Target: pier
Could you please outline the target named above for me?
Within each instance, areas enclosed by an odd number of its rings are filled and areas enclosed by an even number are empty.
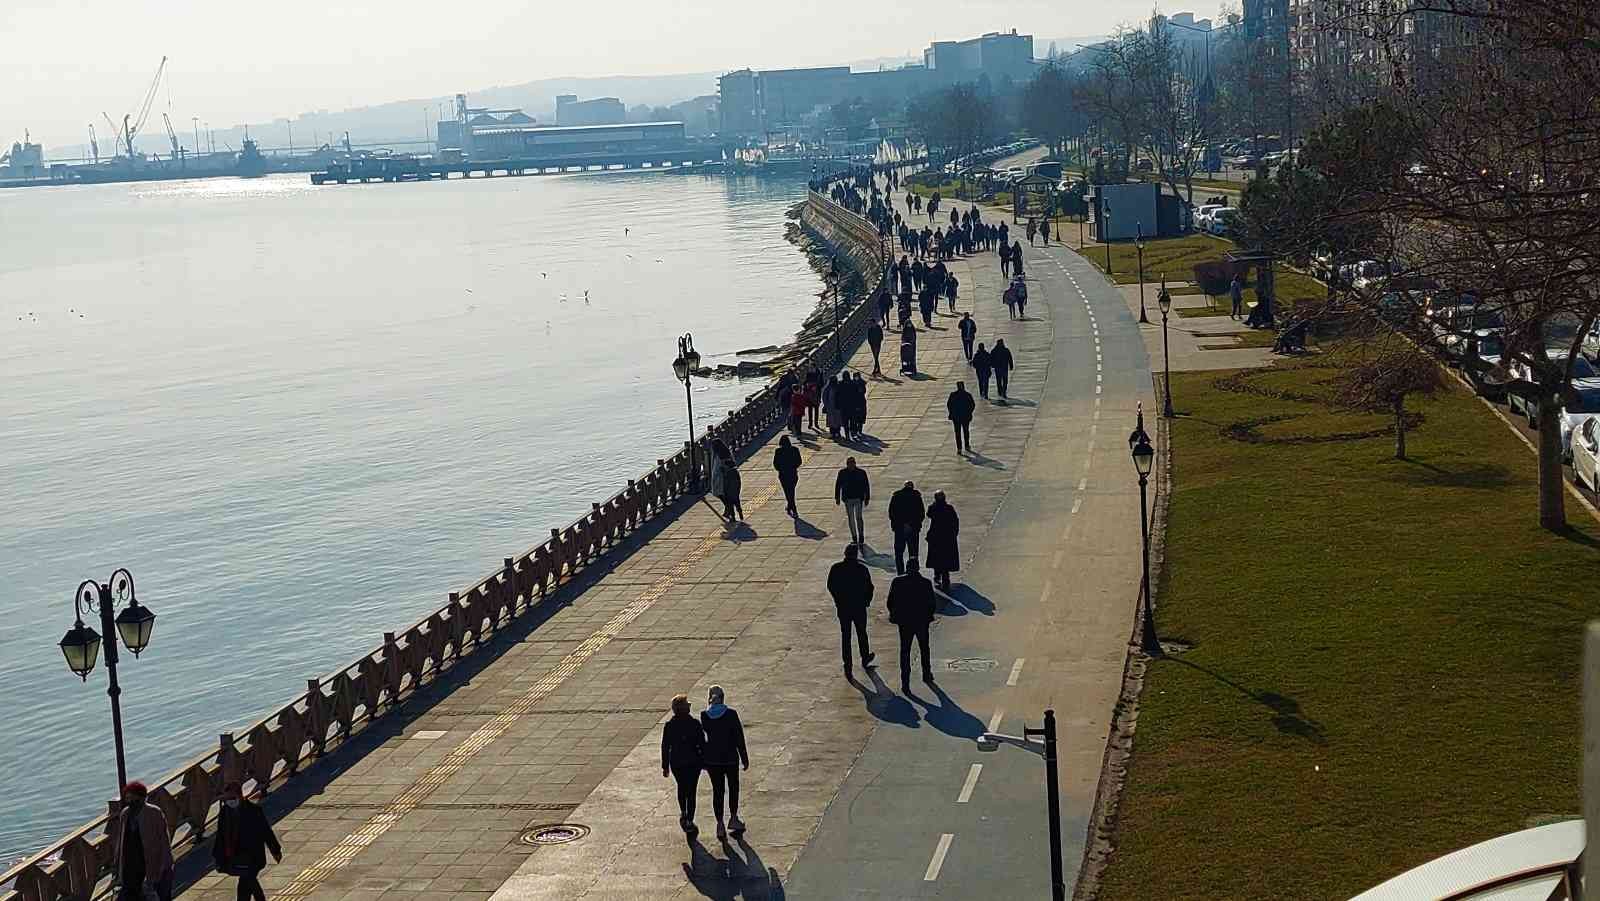
[[[625,170],[694,169],[698,171],[715,171],[723,166],[721,159],[709,158],[705,149],[697,148],[676,153],[659,152],[598,155],[579,158],[559,157],[476,160],[444,162],[428,158],[401,156],[357,158],[342,166],[331,166],[324,171],[311,173],[311,182],[316,185],[377,182],[422,181],[435,179],[533,175]]]

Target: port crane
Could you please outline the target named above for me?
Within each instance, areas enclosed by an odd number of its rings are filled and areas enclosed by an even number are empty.
[[[163,56],[141,104],[136,120],[132,114],[125,114],[120,129],[107,113],[102,114],[131,160],[135,157],[133,141],[146,124],[163,75],[168,58]]]
[[[177,138],[168,114],[163,111],[162,116],[172,149],[173,160],[181,165],[183,161],[184,153]]]
[[[89,133],[90,147],[92,152],[94,163],[99,164],[99,151],[97,137],[93,123],[91,122],[88,127]]]

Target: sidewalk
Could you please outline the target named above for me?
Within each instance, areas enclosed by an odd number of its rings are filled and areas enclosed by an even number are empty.
[[[930,502],[933,490],[946,489],[963,517],[962,548],[970,558],[1009,488],[1030,438],[1037,408],[1031,400],[1004,407],[982,403],[972,430],[979,455],[957,456],[942,404],[955,379],[966,376],[953,319],[943,315],[918,337],[921,378],[872,380],[866,444],[850,448],[807,433],[797,521],[785,516],[770,459],[776,437],[742,464],[747,524],[728,531],[707,504],[688,505],[675,519],[651,524],[649,540],[630,540],[608,573],[508,635],[455,681],[453,691],[429,694],[267,800],[286,858],[263,874],[266,891],[274,899],[653,898],[776,894],[877,724],[901,713],[902,698],[852,687],[839,672],[836,621],[824,588],[825,569],[840,556],[845,525],[831,498],[834,471],[853,453],[874,480],[868,527],[878,593],[871,626],[883,681],[898,680],[894,637],[881,606],[892,570],[885,510],[890,492],[914,478]],[[683,845],[671,783],[659,773],[659,727],[672,694],[687,691],[698,711],[712,682],[722,684],[746,721],[752,755],[741,811],[750,833],[729,855]],[[1005,335],[1018,357],[1013,396],[1036,399],[1044,389],[1052,337],[1048,322],[1009,323],[1004,317],[997,266],[992,255],[956,261],[964,309],[985,305],[979,340]],[[577,842],[534,849],[519,839],[531,826],[578,822],[591,831]],[[232,899],[233,879],[205,875],[181,894],[186,899]],[[712,843],[709,790],[701,783],[702,841]],[[892,372],[898,338],[892,331],[885,345],[885,369]],[[936,642],[962,627],[960,619],[946,618]],[[863,346],[851,366],[870,372],[870,355]]]

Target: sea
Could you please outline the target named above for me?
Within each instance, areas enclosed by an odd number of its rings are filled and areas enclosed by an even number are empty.
[[[84,682],[69,671],[57,644],[74,621],[74,588],[127,567],[141,602],[157,615],[149,649],[119,665],[129,776],[151,782],[302,692],[307,678],[328,674],[380,644],[383,631],[404,628],[618,489],[682,445],[688,430],[683,389],[671,370],[679,336],[690,332],[707,365],[736,362],[735,351],[790,341],[823,286],[803,254],[785,239],[785,211],[805,196],[803,178],[638,172],[315,187],[302,175],[0,190],[0,798],[0,871],[101,813],[117,788],[104,661]],[[738,406],[761,382],[700,379],[692,383],[698,429]]]

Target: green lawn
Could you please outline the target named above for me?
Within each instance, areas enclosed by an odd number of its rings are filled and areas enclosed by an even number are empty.
[[[1425,419],[1408,435],[1412,462],[1395,461],[1387,417],[1339,411],[1322,402],[1337,354],[1246,374],[1176,373],[1175,480],[1157,621],[1162,637],[1192,645],[1185,653],[1152,664],[1143,688],[1129,779],[1120,807],[1118,847],[1103,886],[1106,901],[1160,899],[1342,899],[1445,852],[1555,816],[1580,813],[1582,627],[1600,608],[1584,576],[1600,564],[1600,531],[1575,504],[1568,509],[1576,530],[1562,537],[1537,528],[1534,458],[1482,405],[1458,389],[1413,406]]]
[[[1172,281],[1193,282],[1193,266],[1197,263],[1222,259],[1233,246],[1231,242],[1205,234],[1191,234],[1184,237],[1146,241],[1143,255],[1145,280],[1151,283],[1159,282],[1163,273]],[[1133,241],[1111,243],[1112,275],[1117,283],[1130,284],[1139,282],[1138,251]],[[1104,271],[1106,263],[1106,246],[1092,246],[1078,252]],[[1074,236],[1068,232],[1069,245]]]

